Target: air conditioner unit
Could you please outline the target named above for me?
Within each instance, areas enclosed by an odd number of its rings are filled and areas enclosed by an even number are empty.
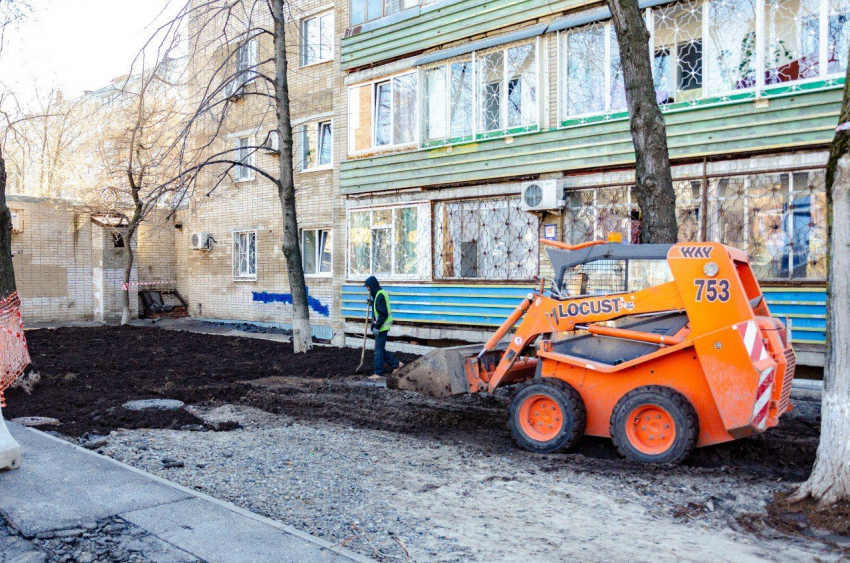
[[[280,154],[280,141],[279,132],[276,130],[270,130],[264,142],[262,147],[266,152],[274,154]]]
[[[18,233],[23,232],[23,219],[18,211],[11,211],[11,219],[12,227],[11,229],[13,233]]]
[[[216,243],[211,233],[203,232],[195,232],[190,234],[190,248],[194,250],[208,250]]]
[[[565,200],[563,196],[563,189],[559,181],[555,179],[548,179],[528,182],[524,182],[521,186],[522,201],[521,206],[524,211],[535,211],[556,210],[560,211],[565,206]]]
[[[244,93],[244,86],[238,81],[234,80],[226,84],[224,89],[225,97],[230,100],[233,101],[237,100],[243,97]]]

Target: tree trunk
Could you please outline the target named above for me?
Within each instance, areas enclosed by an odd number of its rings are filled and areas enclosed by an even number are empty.
[[[637,0],[608,0],[617,35],[624,78],[625,90],[636,161],[636,175],[635,192],[641,213],[641,243],[675,243],[678,237],[675,210],[675,193],[673,188],[664,118],[657,103],[649,54],[649,36]]]
[[[280,173],[278,188],[283,220],[283,242],[282,249],[286,262],[293,309],[293,344],[295,353],[306,352],[312,348],[312,333],[310,323],[307,289],[303,271],[296,210],[293,164],[293,142],[288,85],[284,0],[272,0],[271,4],[274,23],[275,97],[277,124],[280,143],[279,169]]]
[[[123,326],[128,324],[131,318],[130,299],[131,292],[130,285],[132,270],[134,262],[134,254],[132,248],[132,243],[135,233],[137,227],[137,223],[132,222],[127,230],[124,242],[125,254],[125,263],[123,276],[122,299],[122,312],[121,325]],[[138,221],[135,216],[139,213],[134,213],[134,221]]]
[[[16,291],[16,284],[12,258],[11,240],[12,238],[12,220],[11,213],[6,202],[6,190],[7,176],[5,166],[5,161],[2,154],[2,150],[0,147],[0,301]]]
[[[810,496],[824,506],[841,500],[850,501],[850,309],[848,305],[850,301],[850,236],[850,129],[842,129],[844,125],[850,126],[850,66],[845,81],[843,102],[839,121],[840,125],[833,140],[826,172],[827,232],[828,248],[827,319],[826,329],[827,341],[821,411],[821,434],[815,463],[810,477],[798,490],[792,498],[798,501]]]

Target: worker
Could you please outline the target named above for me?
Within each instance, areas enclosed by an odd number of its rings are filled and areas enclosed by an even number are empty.
[[[384,365],[390,365],[391,373],[401,365],[398,359],[386,350],[388,333],[393,321],[390,302],[386,290],[382,289],[378,281],[373,275],[365,280],[364,285],[369,291],[372,303],[373,320],[372,327],[375,342],[374,363],[374,374],[369,379],[376,379],[384,376]]]

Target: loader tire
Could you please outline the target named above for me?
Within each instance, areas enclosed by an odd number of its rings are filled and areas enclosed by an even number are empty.
[[[646,386],[632,390],[621,398],[613,410],[610,420],[610,430],[614,443],[621,454],[627,458],[641,463],[666,466],[679,464],[690,455],[695,447],[699,435],[698,418],[695,410],[689,401],[680,393],[668,387],[656,386]]]
[[[579,393],[570,385],[564,381],[554,378],[540,378],[521,384],[512,398],[509,415],[509,424],[513,437],[520,446],[527,450],[538,453],[550,453],[572,448],[584,434],[587,418],[585,405]]]

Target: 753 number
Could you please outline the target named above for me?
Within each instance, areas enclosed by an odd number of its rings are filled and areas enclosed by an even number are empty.
[[[694,282],[697,287],[696,301],[699,302],[704,300],[710,302],[720,301],[727,302],[730,297],[730,282],[725,279],[696,279]]]

